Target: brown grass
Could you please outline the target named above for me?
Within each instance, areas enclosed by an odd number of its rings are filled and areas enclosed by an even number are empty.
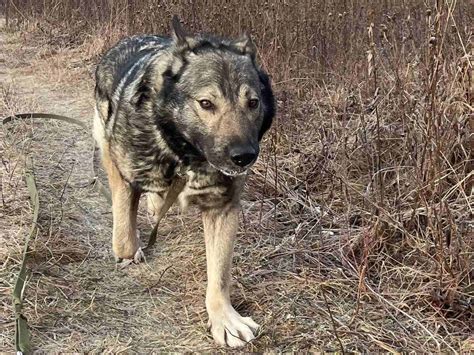
[[[233,35],[249,30],[256,39],[262,64],[272,75],[279,108],[277,120],[266,142],[266,148],[249,181],[242,216],[244,222],[234,266],[234,298],[244,313],[251,312],[263,325],[263,332],[251,350],[313,350],[376,351],[459,352],[472,350],[473,299],[472,174],[473,61],[472,32],[473,9],[469,1],[321,1],[275,2],[176,1],[171,5],[160,1],[144,0],[126,7],[127,1],[14,0],[8,2],[10,28],[24,28],[26,40],[38,42],[48,61],[53,61],[59,51],[75,54],[57,63],[58,68],[80,58],[84,79],[103,50],[124,35],[144,32],[167,33],[170,15],[178,13],[190,29]],[[123,322],[124,306],[144,312],[127,334],[130,342],[109,339],[93,348],[114,351],[122,349],[149,349],[138,340],[144,338],[160,350],[209,350],[203,304],[204,256],[199,224],[193,215],[171,216],[162,233],[167,236],[153,271],[141,265],[96,291],[101,295],[109,291],[110,302],[94,301],[95,313],[106,314],[99,309],[114,304],[110,321]],[[69,351],[89,349],[86,339],[99,330],[98,318],[86,319],[66,298],[58,298],[59,304],[68,309],[70,320],[64,323],[64,335],[53,325],[57,314],[49,321],[41,322],[41,307],[36,308],[36,341],[38,348],[47,348],[53,336],[59,344],[70,344]],[[147,297],[123,300],[113,297],[120,282],[140,284]],[[85,287],[83,282],[67,283],[51,276],[50,281],[69,295]],[[107,263],[93,263],[81,276],[94,275]],[[169,302],[165,310],[156,305],[150,310],[149,297],[155,302]],[[174,336],[161,334],[174,323],[178,323]],[[46,286],[34,288],[43,297],[52,290]],[[64,257],[78,255],[72,250],[61,250]],[[61,243],[57,239],[51,243],[52,254]],[[173,237],[175,225],[179,225],[179,238]],[[7,190],[9,201],[17,197]]]

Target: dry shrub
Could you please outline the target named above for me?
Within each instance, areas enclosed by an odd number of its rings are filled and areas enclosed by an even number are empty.
[[[348,327],[359,320],[358,330],[378,332],[370,322],[385,311],[402,317],[428,337],[409,346],[402,340],[410,339],[408,327],[390,339],[400,338],[399,348],[433,351],[458,349],[468,334],[472,320],[472,264],[473,250],[472,229],[472,106],[473,92],[471,27],[473,11],[469,1],[323,1],[273,2],[176,1],[172,4],[153,0],[131,1],[14,0],[9,7],[11,24],[34,25],[49,45],[86,46],[86,57],[93,59],[121,36],[143,32],[166,33],[171,15],[177,13],[191,30],[233,35],[249,30],[256,39],[262,63],[272,75],[279,109],[274,127],[266,143],[266,149],[250,180],[244,211],[245,233],[252,238],[265,230],[270,238],[259,242],[268,264],[297,273],[306,282],[313,276],[325,285],[338,270],[355,288],[356,300],[354,308],[341,303],[337,284],[317,288],[318,298],[328,297],[337,314],[349,314]],[[274,252],[270,245],[291,245],[293,262],[273,263]],[[365,305],[369,302],[380,302],[383,310],[374,315]],[[345,298],[354,296],[344,287]],[[261,283],[270,282],[263,275]]]

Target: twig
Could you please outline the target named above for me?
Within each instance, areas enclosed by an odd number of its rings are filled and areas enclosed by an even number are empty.
[[[342,354],[344,355],[345,354],[345,350],[341,340],[340,339],[337,330],[335,321],[333,317],[332,312],[329,305],[325,292],[324,287],[322,287],[320,288],[324,299],[326,307],[330,317],[333,328],[334,333],[337,340],[340,346]]]

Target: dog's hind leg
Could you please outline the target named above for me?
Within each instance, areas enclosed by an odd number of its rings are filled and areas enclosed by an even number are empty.
[[[107,147],[103,147],[102,152],[102,159],[104,167],[107,173],[112,197],[113,233],[112,245],[114,254],[117,259],[127,259],[139,262],[143,257],[143,253],[141,250],[137,233],[137,213],[140,195],[139,191],[135,189],[127,182],[123,179],[111,158]]]
[[[232,306],[230,300],[230,293],[231,269],[234,241],[238,226],[238,208],[230,205],[225,208],[203,211],[203,219],[206,247],[208,282],[206,297],[206,307],[208,312],[212,335],[215,341],[221,345],[228,345],[232,347],[244,346],[248,342],[255,338],[254,333],[258,329],[258,324],[253,321],[250,317],[242,317]]]
[[[155,219],[160,215],[162,208],[164,204],[164,198],[165,192],[161,194],[157,193],[153,193],[151,192],[147,194],[147,209],[148,213],[154,217]]]

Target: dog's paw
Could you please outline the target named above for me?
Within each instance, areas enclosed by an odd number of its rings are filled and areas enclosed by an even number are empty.
[[[244,346],[255,338],[255,333],[260,326],[249,317],[241,317],[238,312],[236,312],[232,306],[229,305],[216,311],[209,312],[209,324],[212,335],[217,344],[225,346],[226,345],[233,347],[240,347]]]
[[[115,257],[117,266],[119,268],[123,268],[133,263],[137,264],[144,260],[145,258],[143,251],[140,247],[139,247],[132,258],[126,258],[128,259],[117,257],[118,256]]]
[[[136,243],[128,244],[128,248],[120,248],[116,251],[114,247],[114,255],[117,265],[117,267],[122,268],[134,263],[138,264],[145,259],[144,253],[141,247],[141,243],[139,233],[137,230],[136,239]]]

